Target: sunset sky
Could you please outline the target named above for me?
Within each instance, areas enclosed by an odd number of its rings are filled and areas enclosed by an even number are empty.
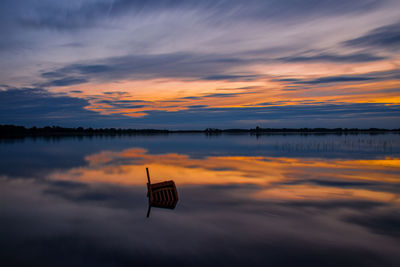
[[[274,127],[368,127],[400,128],[400,1],[396,0],[285,0],[223,0],[184,0],[147,1],[109,0],[1,0],[0,8],[0,124],[12,124],[28,126],[106,127],[174,129],[235,128]]]

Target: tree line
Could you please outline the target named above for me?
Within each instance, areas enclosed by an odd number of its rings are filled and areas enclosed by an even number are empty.
[[[371,132],[379,133],[380,132],[399,132],[400,129],[393,129],[371,128],[366,129],[352,128],[265,128],[257,127],[249,129],[227,129],[207,128],[203,130],[184,130],[136,129],[114,128],[93,128],[75,127],[77,128],[55,126],[35,127],[28,128],[23,126],[11,125],[0,125],[0,136],[5,137],[35,135],[39,136],[44,135],[122,135],[145,134],[158,134],[181,133],[204,133],[208,135],[212,135],[226,133],[249,133],[253,134],[274,133],[348,133]]]

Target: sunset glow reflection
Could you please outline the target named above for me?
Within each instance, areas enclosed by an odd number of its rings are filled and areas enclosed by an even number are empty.
[[[392,158],[361,160],[327,159],[311,158],[305,159],[299,158],[226,156],[216,157],[212,156],[198,159],[182,154],[149,154],[144,148],[133,148],[118,152],[105,151],[87,156],[88,167],[76,168],[64,173],[56,173],[50,176],[54,179],[69,180],[72,176],[73,180],[87,183],[100,183],[130,185],[142,185],[145,181],[145,167],[149,167],[155,180],[162,180],[173,179],[180,186],[221,185],[244,184],[257,186],[258,190],[245,197],[271,199],[275,200],[302,199],[326,200],[331,199],[362,199],[396,203],[400,201],[398,193],[390,192],[390,186],[378,190],[365,188],[357,188],[358,184],[373,185],[381,183],[396,184],[400,182],[400,158]]]

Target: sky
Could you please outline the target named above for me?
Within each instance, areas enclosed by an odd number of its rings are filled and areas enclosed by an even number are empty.
[[[0,5],[0,123],[30,126],[57,125],[67,127],[97,127],[179,129],[279,127],[319,127],[400,128],[400,0],[244,0],[167,0],[163,1],[125,0],[2,0]]]

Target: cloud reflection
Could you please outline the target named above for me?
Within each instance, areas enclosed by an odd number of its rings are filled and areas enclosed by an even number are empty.
[[[132,265],[199,266],[266,265],[292,266],[298,264],[310,266],[394,266],[400,262],[398,224],[400,161],[396,145],[393,152],[375,153],[371,148],[374,144],[369,137],[357,137],[367,154],[359,153],[346,158],[351,152],[327,150],[320,154],[307,154],[304,149],[297,153],[287,147],[274,157],[266,144],[279,140],[285,143],[292,141],[306,146],[309,139],[316,140],[341,139],[341,136],[270,136],[258,139],[250,136],[227,136],[203,139],[199,136],[178,136],[121,137],[109,140],[98,138],[93,139],[46,141],[28,139],[21,143],[0,143],[10,156],[7,165],[23,166],[27,157],[13,157],[19,146],[49,164],[46,172],[41,165],[27,165],[24,173],[8,172],[1,168],[0,184],[1,230],[0,249],[1,263],[6,266],[12,265],[71,266],[126,266]],[[175,210],[158,209],[146,220],[147,203],[145,166],[150,168],[153,182],[172,179],[176,182],[180,200]],[[76,160],[67,164],[68,158],[51,154],[55,147]],[[398,136],[375,136],[373,140],[389,140]],[[215,154],[208,148],[214,147]]]
[[[144,181],[143,171],[146,166],[150,167],[154,176],[161,180],[174,179],[179,186],[194,185],[207,185],[252,184],[258,186],[259,191],[245,197],[263,198],[274,200],[280,200],[313,199],[317,200],[340,199],[361,199],[384,202],[399,202],[398,192],[390,188],[390,184],[395,184],[399,183],[400,167],[400,158],[395,158],[360,160],[327,159],[323,160],[319,159],[285,158],[256,156],[211,156],[200,159],[192,158],[186,155],[173,153],[156,155],[148,154],[147,150],[140,148],[135,148],[117,152],[106,151],[85,157],[90,166],[73,169],[65,173],[56,173],[52,174],[53,179],[69,180],[72,176],[79,181],[87,183],[104,183],[128,185],[141,185]],[[383,184],[389,185],[384,188]]]

